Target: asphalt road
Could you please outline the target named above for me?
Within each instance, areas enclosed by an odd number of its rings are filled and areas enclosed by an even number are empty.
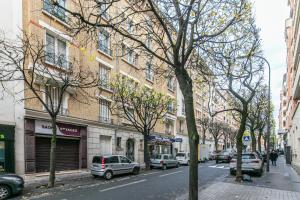
[[[78,185],[69,185],[69,187],[61,187],[47,192],[36,194],[25,195],[17,198],[24,199],[63,200],[99,200],[97,199],[106,200],[116,200],[120,199],[141,200],[172,200],[187,193],[188,191],[188,166],[182,166],[178,168],[169,169],[164,171],[159,169],[155,170],[147,171],[136,176],[132,175],[128,175],[116,177],[110,181],[106,181],[100,178],[95,179],[91,178],[88,180],[83,181]],[[228,164],[219,164],[217,165],[212,161],[203,164],[199,164],[198,168],[199,170],[199,188],[202,189],[215,182],[221,181],[226,176],[229,174]]]

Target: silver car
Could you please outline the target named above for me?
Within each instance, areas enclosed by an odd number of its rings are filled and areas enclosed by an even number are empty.
[[[91,173],[94,177],[98,177],[99,176],[103,177],[107,180],[111,179],[114,175],[126,174],[129,173],[138,174],[140,170],[140,165],[137,163],[132,161],[126,157],[121,155],[111,155],[107,156],[94,156],[93,159],[91,167],[90,166]]]
[[[168,168],[169,167],[179,167],[179,163],[173,155],[169,154],[157,154],[154,159],[151,159],[150,169],[151,168],[160,168],[164,170]]]

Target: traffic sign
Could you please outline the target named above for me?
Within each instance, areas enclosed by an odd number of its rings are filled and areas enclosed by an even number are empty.
[[[243,144],[246,145],[250,145],[251,143],[251,135],[249,131],[247,130],[246,130],[243,135]]]

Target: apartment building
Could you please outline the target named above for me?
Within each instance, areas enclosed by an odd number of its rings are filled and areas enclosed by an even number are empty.
[[[281,94],[281,105],[279,119],[280,126],[283,131],[284,129],[285,146],[287,150],[291,153],[292,164],[295,169],[300,173],[300,138],[299,123],[300,111],[299,106],[300,89],[299,85],[300,73],[299,67],[300,55],[300,47],[299,43],[300,37],[299,25],[300,21],[300,5],[299,1],[289,0],[288,3],[290,7],[290,17],[286,21],[285,34],[286,38],[287,52],[287,71],[283,78],[283,82]]]
[[[176,80],[172,75],[166,78],[156,76],[148,60],[129,48],[124,44],[115,44],[117,40],[110,35],[108,30],[104,29],[99,30],[99,39],[96,43],[85,46],[80,46],[80,40],[87,36],[81,34],[74,38],[70,37],[68,33],[68,16],[62,9],[54,8],[50,0],[39,0],[25,1],[15,0],[1,3],[1,11],[6,12],[10,20],[0,20],[6,30],[11,30],[10,35],[20,36],[18,30],[22,29],[29,34],[33,34],[43,41],[47,47],[45,51],[46,55],[55,55],[51,57],[45,57],[45,66],[58,71],[64,70],[71,66],[68,57],[73,57],[78,59],[82,68],[88,67],[99,72],[100,77],[103,81],[95,93],[95,100],[86,105],[75,100],[71,97],[76,94],[76,90],[69,89],[63,96],[62,107],[57,118],[58,123],[57,128],[58,132],[57,149],[57,171],[80,169],[88,168],[94,155],[105,154],[118,154],[125,155],[137,162],[143,163],[144,141],[143,135],[137,132],[128,122],[111,113],[110,110],[112,91],[108,84],[116,75],[125,76],[135,83],[158,91],[174,99],[173,104],[169,106],[168,111],[164,119],[157,123],[149,140],[149,152],[164,153],[173,153],[173,144],[181,142],[175,138],[177,118],[175,108],[177,95]],[[23,174],[34,173],[48,171],[50,150],[51,127],[50,118],[43,105],[36,99],[27,98],[32,94],[26,89],[20,99],[27,99],[21,103],[16,103],[19,97],[13,97],[4,96],[0,102],[1,109],[0,128],[1,133],[0,146],[0,153],[4,154],[1,163],[3,170]],[[36,79],[35,84],[43,90],[48,91],[52,95],[55,105],[60,91],[51,85],[46,85]],[[59,1],[61,5],[71,9],[72,1]],[[64,55],[63,63],[57,62],[56,54]],[[123,57],[116,56],[117,51],[126,52]],[[113,10],[106,10],[107,14],[102,17],[109,17]],[[18,87],[24,88],[24,83],[20,81]],[[15,90],[19,89],[13,84]],[[125,26],[131,31],[130,26]]]

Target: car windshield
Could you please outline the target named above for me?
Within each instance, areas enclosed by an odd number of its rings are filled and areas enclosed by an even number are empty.
[[[155,159],[161,159],[162,156],[161,155],[157,155],[156,154]]]
[[[175,156],[180,157],[185,157],[185,154],[183,153],[177,153],[177,155]]]

